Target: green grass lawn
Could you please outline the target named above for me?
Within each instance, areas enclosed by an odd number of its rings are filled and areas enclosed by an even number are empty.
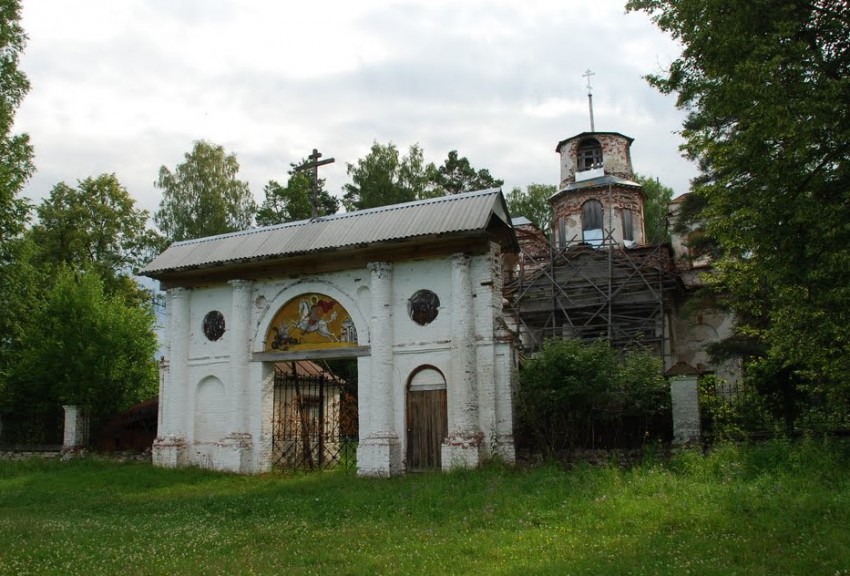
[[[326,472],[313,475],[244,477],[196,470],[161,470],[146,464],[100,460],[0,462],[0,574],[479,574],[547,574],[850,575],[850,446],[844,442],[775,442],[753,447],[723,446],[707,457],[697,453],[681,454],[668,463],[646,464],[630,470],[591,467],[514,469],[497,466],[448,474],[420,474],[386,480],[358,478],[349,472]]]

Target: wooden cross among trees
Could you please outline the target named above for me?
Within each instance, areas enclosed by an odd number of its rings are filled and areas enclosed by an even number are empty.
[[[311,207],[311,219],[317,218],[318,214],[318,167],[335,162],[334,157],[319,161],[322,156],[314,147],[312,154],[308,156],[308,161],[294,168],[295,173],[312,169],[312,182],[310,199]]]

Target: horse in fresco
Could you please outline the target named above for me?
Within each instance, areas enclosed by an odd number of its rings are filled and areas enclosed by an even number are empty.
[[[290,322],[287,326],[287,331],[292,338],[293,329],[299,330],[302,335],[315,333],[333,342],[339,342],[339,338],[331,332],[328,325],[336,319],[337,315],[337,311],[333,309],[335,303],[332,301],[317,299],[312,300],[304,298],[299,303],[300,319],[294,322]]]

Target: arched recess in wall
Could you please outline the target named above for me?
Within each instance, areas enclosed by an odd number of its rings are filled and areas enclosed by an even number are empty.
[[[603,238],[603,205],[599,200],[593,199],[589,199],[582,204],[582,241],[595,246],[601,245]]]
[[[439,470],[441,466],[441,447],[448,433],[448,427],[446,379],[442,372],[434,366],[419,366],[408,378],[406,405],[406,421],[407,427],[406,458],[408,471],[429,470]]]
[[[218,378],[211,376],[200,381],[195,390],[194,417],[194,442],[216,442],[227,434],[227,407],[225,389],[224,385]]]

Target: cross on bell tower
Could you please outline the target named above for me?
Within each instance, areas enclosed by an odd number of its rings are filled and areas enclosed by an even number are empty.
[[[589,68],[582,76],[586,78],[587,80],[588,97],[590,118],[591,132],[595,132],[593,111],[592,98],[592,89],[590,81],[591,76],[596,75]]]

